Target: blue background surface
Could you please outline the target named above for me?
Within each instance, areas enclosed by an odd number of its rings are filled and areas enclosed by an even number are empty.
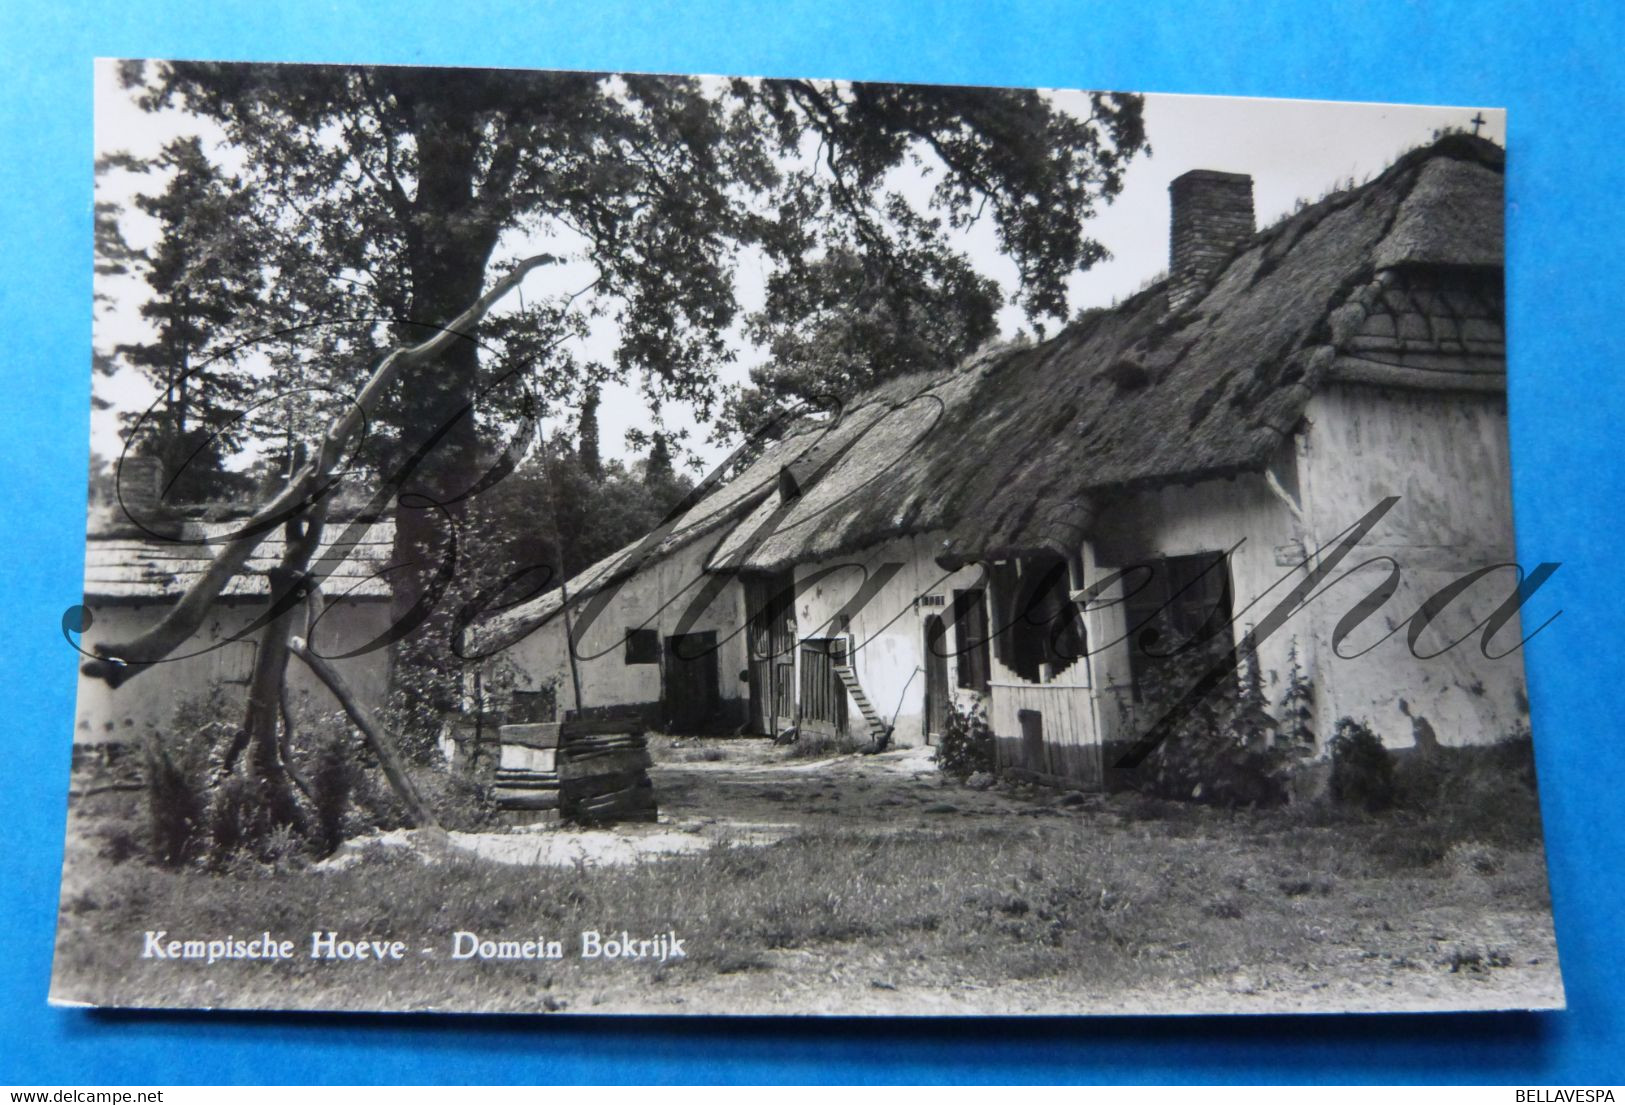
[[[11,529],[0,564],[3,832],[0,842],[0,1083],[682,1081],[1488,1081],[1526,1084],[1625,1079],[1620,872],[1625,759],[1620,740],[1622,594],[1613,557],[1625,503],[1620,262],[1625,235],[1625,16],[1614,3],[1398,3],[1120,4],[771,0],[656,5],[647,0],[545,4],[407,0],[356,12],[326,0],[162,5],[146,0],[35,7],[10,0],[0,7],[0,365],[9,426],[0,438],[0,495]],[[58,622],[81,588],[91,299],[91,60],[95,55],[552,67],[805,76],[1505,106],[1509,109],[1509,378],[1520,562],[1563,562],[1531,608],[1564,613],[1527,651],[1558,935],[1570,1008],[1556,1015],[990,1021],[724,1021],[97,1014],[46,1007],[74,692],[73,663]]]

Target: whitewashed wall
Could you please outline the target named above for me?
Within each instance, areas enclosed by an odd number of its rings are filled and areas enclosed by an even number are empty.
[[[1101,730],[1097,721],[1094,695],[1096,656],[1088,653],[1041,683],[1026,681],[1000,659],[998,646],[990,647],[990,689],[987,718],[998,742],[1000,767],[1018,767],[1044,775],[1095,781],[1099,779]],[[1038,713],[1043,740],[1040,748],[1025,747],[1021,723],[1022,710]],[[1021,615],[996,603],[990,608],[990,629],[996,637],[1008,621]],[[1093,627],[1085,614],[1086,648],[1092,648]]]
[[[1387,495],[1400,500],[1303,608],[1265,641],[1258,652],[1267,692],[1277,712],[1293,645],[1314,685],[1317,733],[1323,748],[1342,716],[1365,721],[1392,747],[1412,745],[1417,718],[1422,718],[1444,745],[1493,741],[1528,718],[1520,653],[1498,660],[1485,657],[1475,627],[1495,610],[1517,585],[1511,568],[1485,576],[1451,603],[1417,642],[1417,653],[1431,653],[1464,636],[1468,639],[1436,657],[1419,659],[1407,645],[1407,623],[1430,595],[1469,572],[1513,559],[1509,470],[1504,401],[1500,396],[1384,390],[1356,385],[1334,385],[1317,394],[1307,410],[1306,428],[1274,463],[1280,494],[1259,474],[1142,492],[1106,504],[1085,555],[1090,580],[1139,559],[1217,550],[1243,542],[1230,557],[1236,639],[1257,623],[1303,579],[1305,570],[1291,568],[1294,540],[1309,551],[1328,545]],[[1126,649],[1107,649],[1094,660],[1101,697],[1100,722],[1111,739],[1123,739],[1122,714],[1109,703],[1128,678]],[[1338,621],[1398,566],[1400,583],[1394,595],[1334,652],[1331,639]],[[1120,612],[1113,608],[1092,616],[1091,649],[1122,633]],[[1522,636],[1516,617],[1497,636],[1491,650],[1507,649]]]
[[[79,675],[75,743],[84,744],[135,741],[170,724],[177,707],[189,701],[205,699],[218,687],[234,710],[244,703],[254,649],[246,640],[218,646],[243,630],[263,613],[263,603],[218,603],[196,635],[169,659],[112,690],[104,681]],[[336,600],[316,628],[316,650],[329,657],[356,648],[384,633],[389,625],[388,600]],[[82,636],[81,647],[90,652],[97,643],[128,640],[151,628],[170,608],[169,604],[89,603],[94,623]],[[387,648],[332,662],[361,700],[375,707],[383,705],[389,691],[390,661]],[[339,709],[329,692],[296,658],[289,659],[289,685],[296,708],[326,711]]]
[[[1373,565],[1340,581],[1310,608],[1318,670],[1319,720],[1323,737],[1342,715],[1367,721],[1389,745],[1410,746],[1416,718],[1424,718],[1442,745],[1490,742],[1528,720],[1521,650],[1499,660],[1484,656],[1477,631],[1438,658],[1417,658],[1406,644],[1407,622],[1431,594],[1469,572],[1514,559],[1505,399],[1497,395],[1411,392],[1341,384],[1314,397],[1299,460],[1306,512],[1318,543],[1327,543],[1388,495],[1401,497],[1343,568],[1380,556],[1391,557],[1401,573],[1398,592],[1342,645],[1344,656],[1371,649],[1355,659],[1332,655],[1330,636],[1339,618],[1389,575],[1387,563]],[[1493,612],[1516,588],[1515,572],[1506,568],[1482,579],[1450,604],[1416,644],[1420,654],[1437,651]],[[1506,650],[1522,638],[1516,617],[1496,637],[1491,651]],[[1395,626],[1399,632],[1377,644]]]
[[[621,584],[600,615],[579,635],[578,664],[582,687],[581,704],[574,699],[563,617],[555,617],[532,634],[485,661],[486,682],[520,691],[536,691],[549,684],[556,686],[559,708],[647,705],[662,700],[662,664],[626,664],[624,640],[629,628],[654,628],[659,634],[663,651],[666,636],[677,633],[678,624],[709,578],[703,567],[711,552],[711,539],[696,541]],[[719,643],[719,687],[722,700],[743,717],[743,702],[748,699],[748,686],[739,676],[746,666],[743,588],[731,578],[683,632],[716,631]]]

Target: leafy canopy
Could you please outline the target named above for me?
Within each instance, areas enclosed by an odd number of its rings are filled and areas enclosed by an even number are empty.
[[[581,409],[605,381],[638,379],[656,415],[641,492],[601,477],[599,499],[623,498],[630,519],[672,485],[670,449],[688,430],[659,423],[660,404],[684,400],[702,423],[716,416],[719,366],[732,358],[739,307],[733,275],[746,254],[769,273],[768,301],[747,327],[781,362],[729,409],[739,421],[808,393],[845,395],[879,378],[950,363],[989,336],[1003,294],[959,253],[953,235],[985,215],[1018,275],[1014,298],[1031,319],[1065,316],[1067,278],[1106,255],[1084,230],[1096,206],[1119,192],[1126,162],[1146,147],[1138,97],[1097,93],[1074,115],[1034,91],[556,72],[169,62],[125,65],[123,79],[145,109],[187,111],[220,136],[209,156],[232,168],[243,244],[260,262],[264,290],[217,322],[243,340],[264,334],[291,450],[295,421],[344,404],[383,347],[426,339],[480,296],[500,255],[543,252],[562,259],[549,291],[483,323],[443,353],[433,369],[401,380],[372,417],[361,462],[380,473],[411,472],[395,502],[394,611],[406,625],[436,574],[504,433],[546,410]],[[430,674],[445,658],[424,644],[433,627],[403,645],[399,668]],[[616,336],[606,364],[580,360],[581,339],[600,324]],[[454,681],[434,675],[414,700],[438,708],[455,701]],[[183,221],[167,232],[164,248],[193,255],[201,232]],[[928,175],[928,196],[910,196],[905,178]]]
[[[499,244],[522,236],[554,244],[584,272],[582,281],[492,320],[446,364],[442,378],[401,398],[388,414],[397,432],[430,433],[478,392],[479,378],[523,370],[544,401],[581,396],[604,379],[638,377],[653,403],[684,399],[706,420],[717,398],[716,367],[732,357],[729,335],[738,315],[732,272],[743,250],[756,251],[770,270],[767,304],[747,329],[773,353],[777,367],[756,381],[770,403],[820,386],[846,393],[875,379],[950,362],[990,337],[1002,292],[955,250],[950,235],[985,216],[1020,277],[1013,297],[1032,319],[1065,316],[1067,278],[1106,254],[1084,231],[1096,205],[1118,193],[1127,161],[1145,148],[1139,97],[1096,93],[1077,116],[1028,90],[493,70],[176,63],[126,65],[125,80],[149,110],[175,106],[215,123],[255,205],[250,227],[267,269],[267,308],[333,318],[388,319],[396,337],[417,337],[477,296]],[[605,319],[618,335],[611,364],[577,364],[568,350],[594,319]],[[898,173],[913,166],[929,176],[929,196],[905,196]],[[450,452],[472,443],[473,422],[452,434]],[[358,356],[326,370],[355,374]]]

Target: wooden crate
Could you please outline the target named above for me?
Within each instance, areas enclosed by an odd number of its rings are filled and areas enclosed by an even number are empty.
[[[588,717],[565,716],[561,731],[557,768],[560,781],[561,811],[565,819],[579,823],[596,824],[633,821],[646,822],[657,820],[658,808],[649,771],[651,762],[644,733],[643,712],[635,707],[620,711],[603,711]]]

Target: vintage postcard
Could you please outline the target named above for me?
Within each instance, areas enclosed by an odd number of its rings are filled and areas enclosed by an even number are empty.
[[[1510,500],[1503,240],[1505,116],[1496,110],[718,77],[109,60],[96,69],[96,354],[84,595],[65,597],[63,668],[79,680],[53,1001],[102,1006],[676,1014],[1080,1014],[1530,1009],[1562,1006],[1520,649],[1550,618],[1539,590],[1551,565],[1517,565]]]

